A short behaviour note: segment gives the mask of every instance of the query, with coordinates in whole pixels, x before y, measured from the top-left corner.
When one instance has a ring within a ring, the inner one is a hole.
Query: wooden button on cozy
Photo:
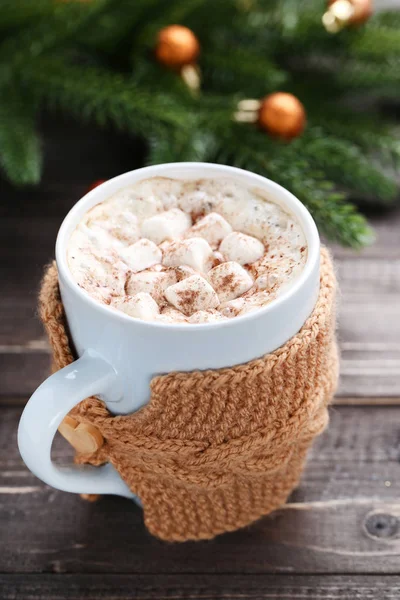
[[[85,454],[90,454],[95,452],[100,449],[104,441],[103,437],[99,430],[91,424],[81,423],[69,416],[66,416],[63,420],[58,429],[58,430],[63,436],[74,448],[78,453]]]

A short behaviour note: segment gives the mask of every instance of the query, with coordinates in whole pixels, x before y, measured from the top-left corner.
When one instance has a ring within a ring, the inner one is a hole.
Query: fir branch
[[[211,89],[220,93],[242,93],[244,89],[249,96],[261,96],[282,86],[287,81],[287,74],[269,59],[264,56],[246,48],[233,46],[223,47],[220,43],[211,47],[202,54],[201,61],[205,89]]]
[[[308,177],[305,173],[303,177],[287,182],[290,190],[308,207],[321,230],[330,240],[339,242],[340,244],[358,249],[373,243],[375,236],[373,230],[368,224],[364,216],[359,213],[354,205],[346,201],[346,195],[335,192],[334,184],[325,180],[322,174],[318,177]],[[282,179],[282,185],[285,185]]]
[[[0,63],[1,67],[0,74],[3,79],[12,76],[17,69],[28,61],[36,58],[44,52],[63,45],[66,41],[70,39],[80,30],[106,9],[110,0],[99,0],[89,4],[78,2],[57,5],[52,11],[50,15],[41,19],[32,25],[24,28],[16,35],[12,34],[3,41],[0,46]]]
[[[129,0],[110,0],[110,5],[109,9],[101,12],[96,19],[94,28],[91,23],[82,27],[78,33],[78,42],[83,47],[107,56],[115,58],[117,56],[123,58],[125,63],[128,64],[133,40],[137,31],[141,32],[141,27],[147,25],[149,11],[153,11],[157,13],[163,0]]]
[[[400,168],[400,132],[393,126],[389,127],[388,123],[381,121],[378,116],[369,113],[365,114],[353,114],[350,120],[344,113],[342,119],[339,109],[335,114],[328,112],[325,115],[321,113],[313,114],[312,118],[312,122],[328,134],[334,136],[344,142],[348,141],[353,145],[357,146],[359,152],[364,153],[368,156],[373,157],[373,161],[380,170],[397,172]],[[371,189],[366,193],[371,196]]]
[[[372,21],[374,25],[379,26],[390,28],[390,29],[399,30],[400,26],[400,11],[396,10],[384,10],[378,12],[374,14],[371,21]]]
[[[3,31],[15,29],[25,25],[30,22],[33,22],[40,17],[52,15],[54,11],[54,0],[35,0],[33,3],[32,0],[0,0],[0,7],[1,14],[0,25],[0,30]]]
[[[49,59],[44,57],[26,64],[20,72],[20,79],[34,97],[45,101],[50,107],[62,109],[78,118],[93,120],[101,126],[112,122],[117,128],[147,135],[164,127],[190,126],[191,116],[183,114],[181,105],[165,94],[156,95],[139,87],[128,77],[105,70],[68,64],[61,59],[55,58]]]
[[[341,62],[336,71],[335,75],[338,82],[348,90],[364,88],[371,88],[375,94],[380,91],[383,96],[391,87],[396,94],[400,83],[400,57],[389,57],[383,62],[363,61],[359,59],[351,59]]]
[[[386,175],[379,169],[375,167],[371,158],[367,158],[355,145],[345,140],[341,140],[332,135],[327,135],[322,129],[309,127],[302,139],[296,140],[293,144],[293,151],[297,147],[301,155],[326,174],[327,178],[346,188],[350,191],[367,196],[373,196],[375,201],[383,203],[390,203],[395,199],[398,193],[398,185],[392,178]]]
[[[400,169],[400,128],[394,126],[386,117],[386,119],[375,109],[376,103],[371,108],[365,107],[356,111],[340,99],[332,98],[332,91],[328,88],[328,97],[321,102],[318,87],[311,84],[307,85],[307,94],[304,99],[305,90],[304,85],[299,86],[296,80],[292,86],[295,92],[305,102],[309,116],[309,122],[306,131],[315,126],[320,127],[325,133],[343,141],[347,141],[356,146],[362,151],[374,157],[374,161],[386,168]]]
[[[400,55],[400,29],[394,29],[388,26],[376,25],[372,23],[361,30],[354,33],[354,37],[351,41],[349,54],[354,56],[367,57],[385,61],[389,56]]]
[[[33,102],[26,103],[20,91],[14,86],[3,88],[0,98],[0,164],[6,176],[13,184],[20,186],[39,183],[42,166],[42,155],[40,141],[35,129],[35,117],[36,107]]]
[[[212,134],[206,131],[196,131],[189,135],[183,135],[175,130],[171,132],[169,136],[155,136],[150,139],[148,156],[147,157],[147,164],[160,164],[172,162],[208,162],[213,153],[216,143]]]
[[[192,99],[192,94],[190,90],[183,80],[176,71],[165,68],[154,60],[153,57],[147,57],[139,56],[132,62],[132,80],[137,85],[151,90],[155,93],[162,93],[167,89],[169,94],[173,95],[181,100],[182,104]]]
[[[383,172],[387,171],[395,174],[400,168],[400,134],[395,135],[395,129],[391,127],[391,132],[387,131],[384,123],[376,126],[362,126],[358,129],[356,124],[329,118],[317,118],[313,119],[314,123],[322,127],[326,134],[334,136],[344,142],[348,141],[353,145],[357,145],[358,153],[362,153],[364,159],[369,156],[378,170]],[[372,190],[366,190],[366,197],[372,196]],[[374,198],[374,202],[379,202],[379,195]],[[367,179],[362,187],[367,186]],[[390,194],[386,200],[390,200]]]

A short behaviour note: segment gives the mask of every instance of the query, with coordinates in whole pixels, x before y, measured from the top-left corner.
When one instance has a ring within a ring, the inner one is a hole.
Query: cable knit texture
[[[282,505],[299,481],[307,451],[314,437],[322,432],[328,421],[327,405],[335,392],[338,370],[338,360],[335,336],[335,277],[328,251],[321,249],[321,287],[316,307],[300,332],[276,351],[259,359],[232,368],[184,373],[172,373],[152,378],[150,403],[132,415],[112,416],[101,401],[91,397],[78,405],[70,414],[79,421],[95,425],[106,440],[102,448],[92,455],[77,455],[76,462],[96,465],[111,462],[143,504],[145,524],[153,535],[168,541],[180,541],[206,539],[245,526]],[[75,360],[66,329],[65,317],[59,293],[57,270],[54,262],[45,274],[40,295],[40,313],[52,347],[54,371]]]

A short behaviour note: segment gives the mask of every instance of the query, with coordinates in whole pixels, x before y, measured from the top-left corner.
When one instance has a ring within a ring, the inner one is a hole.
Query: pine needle
[[[42,163],[41,143],[35,128],[35,103],[27,104],[19,91],[14,87],[10,86],[3,90],[0,99],[0,164],[7,178],[17,186],[29,185],[38,183],[41,175]]]
[[[21,71],[21,80],[30,90],[34,97],[47,102],[50,107],[61,109],[70,113],[76,117],[94,121],[101,127],[111,122],[118,128],[147,135],[154,131],[170,126],[177,127],[183,123],[181,107],[174,100],[166,95],[155,95],[148,91],[137,86],[129,77],[97,68],[73,65],[55,57],[51,59],[39,59],[28,64]]]

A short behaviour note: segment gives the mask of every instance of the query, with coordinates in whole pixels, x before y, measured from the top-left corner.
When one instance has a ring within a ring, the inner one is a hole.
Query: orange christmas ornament
[[[198,39],[190,29],[184,26],[178,25],[170,25],[160,30],[158,34],[157,44],[155,50],[155,54],[158,61],[165,66],[172,68],[180,68],[195,62],[200,52],[200,45]]]
[[[303,105],[293,94],[282,92],[276,92],[262,99],[258,114],[258,122],[260,126],[273,136],[288,140],[298,137],[303,131],[306,123],[306,113]]]
[[[328,32],[335,33],[348,26],[357,26],[367,21],[372,14],[373,10],[372,5],[372,0],[328,0],[328,9],[323,16],[322,19],[323,24]]]

